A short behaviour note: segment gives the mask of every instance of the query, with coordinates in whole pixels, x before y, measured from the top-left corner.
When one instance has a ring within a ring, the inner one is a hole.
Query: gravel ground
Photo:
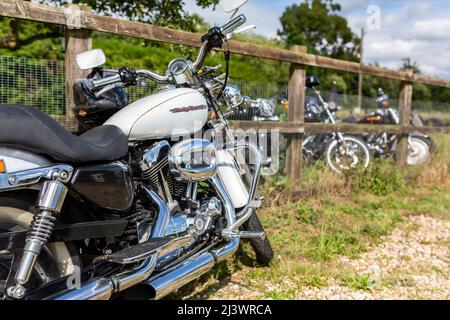
[[[350,259],[346,257],[340,257],[337,263],[349,268],[355,274],[358,279],[364,279],[364,289],[343,283],[340,279],[330,279],[327,286],[321,287],[297,287],[287,279],[279,282],[282,284],[266,284],[267,291],[283,292],[285,290],[295,288],[296,299],[328,299],[332,300],[393,299],[399,300],[412,299],[450,299],[450,271],[449,267],[450,259],[450,221],[423,216],[411,216],[389,235],[383,238],[380,245],[372,247],[357,259]],[[266,293],[253,290],[240,284],[239,278],[245,277],[245,270],[234,275],[229,283],[217,290],[211,299],[263,299]]]

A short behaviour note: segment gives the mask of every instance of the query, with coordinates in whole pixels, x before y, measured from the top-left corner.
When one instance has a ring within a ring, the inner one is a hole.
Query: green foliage
[[[114,67],[129,66],[136,68],[145,68],[162,73],[166,71],[168,63],[173,59],[182,56],[192,60],[197,56],[198,49],[175,45],[161,44],[153,42],[145,42],[141,40],[117,36],[108,36],[102,33],[94,33],[93,47],[104,49],[107,59],[107,64]],[[256,58],[252,58],[236,55],[232,55],[230,66],[230,73],[233,79],[257,81],[259,83],[268,83],[287,82],[288,76],[288,64]],[[222,52],[211,52],[205,61],[205,65],[213,66],[220,65],[225,66],[224,55]],[[273,96],[278,92],[278,87],[273,87]],[[256,41],[261,42],[260,37]],[[259,91],[255,89],[250,91]],[[252,93],[243,93],[249,95]]]
[[[401,61],[403,61],[402,65],[400,69],[400,70],[404,71],[408,70],[412,70],[413,72],[417,74],[421,74],[421,71],[419,66],[417,62],[412,60],[411,58],[405,58]]]
[[[297,45],[302,45],[306,46],[315,53],[336,58],[348,60],[357,61],[361,41],[351,30],[346,19],[338,14],[342,7],[331,0],[309,0],[299,5],[294,4],[287,8],[280,19],[282,25],[282,29],[279,34],[288,46]]]
[[[377,161],[371,168],[365,171],[360,171],[356,172],[352,171],[346,173],[347,182],[351,185],[353,190],[356,192],[366,191],[376,195],[385,195],[404,190],[405,184],[404,176],[398,167],[394,165],[383,163],[381,161]]]
[[[195,19],[193,19],[184,11],[183,6],[184,2],[181,0],[166,0],[162,1],[156,0],[135,0],[131,2],[115,0],[38,0],[46,4],[50,3],[62,6],[69,3],[81,4],[89,6],[95,11],[104,14],[126,17],[129,19],[172,27],[180,27],[184,29],[193,30]],[[220,0],[196,0],[196,4],[203,8],[216,5]]]
[[[187,31],[196,31],[197,28],[205,24],[203,19],[197,15],[190,16],[183,8],[184,0],[136,0],[132,2],[113,0],[40,0],[38,2],[60,6],[72,3],[90,6],[95,12],[107,15],[113,15],[127,18],[133,20],[155,24],[162,25],[173,28],[180,28]],[[0,48],[16,51],[39,40],[63,37],[64,33],[64,29],[60,26],[49,24],[42,24],[38,25],[30,21],[0,17]],[[196,3],[203,8],[216,5],[220,0],[197,0]]]

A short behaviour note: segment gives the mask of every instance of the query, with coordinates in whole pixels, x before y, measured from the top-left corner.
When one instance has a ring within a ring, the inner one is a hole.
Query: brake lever
[[[123,83],[115,83],[106,86],[99,91],[95,93],[95,97],[98,98],[99,98],[105,93],[116,88],[124,88]]]
[[[230,40],[232,37],[236,35],[256,28],[256,25],[247,25],[249,26],[245,26],[238,28],[230,33],[226,35],[226,40]]]

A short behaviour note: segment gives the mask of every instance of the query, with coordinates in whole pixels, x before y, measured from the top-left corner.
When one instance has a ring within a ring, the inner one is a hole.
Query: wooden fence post
[[[66,122],[76,123],[73,116],[72,109],[74,106],[74,101],[73,86],[76,80],[86,77],[89,71],[79,69],[75,58],[78,53],[92,49],[92,37],[91,39],[92,32],[91,30],[81,29],[76,27],[76,21],[72,21],[74,22],[72,26],[66,26],[65,33],[65,69],[66,91],[66,107],[65,114]],[[91,11],[91,7],[74,4],[69,4],[65,8],[73,11],[75,15],[78,14],[78,17],[73,17],[70,19],[81,19],[80,11]],[[72,127],[68,124],[69,127]]]
[[[288,87],[288,98],[289,102],[288,119],[290,122],[294,122],[300,127],[304,127],[304,115],[305,93],[305,87],[306,73],[304,65],[295,64],[291,64],[290,69],[290,77]],[[289,178],[289,182],[293,187],[292,193],[296,193],[301,173],[302,157],[302,143],[303,133],[296,133],[288,136],[288,145],[286,157],[286,172]],[[297,53],[302,54],[307,52],[307,48],[302,46],[294,46],[291,50]]]
[[[413,92],[413,81],[409,82],[402,82],[401,87],[399,101],[400,125],[404,127],[410,127],[410,118],[412,110]],[[398,143],[396,153],[396,161],[398,165],[403,166],[407,165],[408,149],[408,134],[403,134],[398,136]],[[414,76],[413,70],[407,70],[408,74],[409,74],[412,80]]]

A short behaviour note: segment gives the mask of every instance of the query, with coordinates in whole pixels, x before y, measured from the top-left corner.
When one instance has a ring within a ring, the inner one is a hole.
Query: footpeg
[[[262,207],[263,202],[264,198],[263,197],[259,197],[257,198],[251,202],[249,207],[253,209],[258,209]]]
[[[257,239],[264,240],[266,236],[264,231],[260,232],[238,231],[240,232],[226,231],[225,229],[222,233],[223,236],[230,239],[240,238],[241,239]]]
[[[123,265],[138,262],[150,257],[156,253],[164,248],[172,242],[173,238],[154,238],[140,244],[136,245],[130,247],[117,252],[109,256],[107,259],[110,262],[121,264]]]

